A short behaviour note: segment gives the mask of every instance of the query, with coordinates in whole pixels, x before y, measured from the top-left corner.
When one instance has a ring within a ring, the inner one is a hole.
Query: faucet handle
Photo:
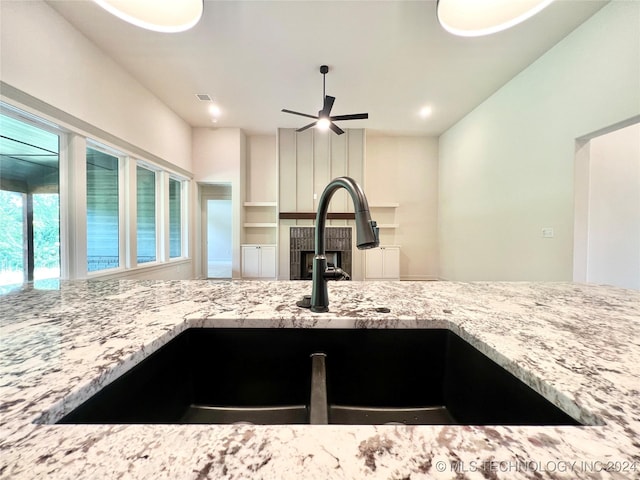
[[[350,275],[339,267],[329,267],[324,271],[323,277],[328,280],[350,280]]]
[[[370,220],[370,224],[375,237],[375,247],[379,246],[379,227],[377,226],[377,222],[374,220]]]

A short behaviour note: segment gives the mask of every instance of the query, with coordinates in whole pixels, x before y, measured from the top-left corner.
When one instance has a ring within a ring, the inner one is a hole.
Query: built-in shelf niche
[[[369,204],[372,219],[376,221],[380,229],[399,229],[399,224],[395,222],[395,209],[401,205],[396,202],[373,202]]]
[[[244,173],[242,199],[242,230],[240,244],[263,246],[267,247],[277,244],[279,227],[277,214],[278,210],[278,174],[277,141],[274,135],[252,135],[247,137],[246,146],[246,167]]]
[[[244,223],[243,221],[245,243],[260,244],[266,243],[275,245],[277,237],[276,233],[278,225],[277,218],[277,202],[273,201],[247,201],[243,203],[244,209]]]
[[[381,203],[370,203],[369,206],[371,208],[396,208],[400,206],[400,203],[390,202],[385,203],[383,202]]]
[[[257,222],[245,222],[244,225],[245,228],[275,228],[277,227],[277,223],[269,223],[261,222],[263,223]]]
[[[273,201],[246,201],[248,202],[244,202],[244,206],[247,207],[275,207],[277,206],[277,202]]]

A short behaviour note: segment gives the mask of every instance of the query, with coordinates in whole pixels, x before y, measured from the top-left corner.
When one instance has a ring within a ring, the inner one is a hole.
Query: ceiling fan
[[[315,121],[296,130],[297,132],[301,132],[316,125],[319,129],[330,129],[335,133],[339,135],[343,134],[344,130],[335,125],[334,121],[364,119],[368,119],[368,113],[363,113],[331,116],[330,113],[336,97],[326,95],[325,86],[326,75],[330,69],[327,65],[320,66],[320,72],[323,76],[323,108],[319,111],[317,116],[298,112],[286,109],[282,109],[283,112],[315,119]]]

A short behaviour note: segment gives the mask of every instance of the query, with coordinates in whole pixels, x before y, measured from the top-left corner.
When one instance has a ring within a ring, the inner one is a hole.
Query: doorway
[[[212,279],[232,279],[232,190],[230,184],[210,184],[201,186],[201,191],[203,247],[203,264],[204,277]]]
[[[640,290],[640,121],[630,124],[579,141],[576,158],[574,262],[574,281],[604,284]]]

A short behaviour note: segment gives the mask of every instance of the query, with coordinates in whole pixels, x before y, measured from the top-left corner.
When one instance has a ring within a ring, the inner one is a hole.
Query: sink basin
[[[579,425],[575,420],[452,332],[442,329],[188,329],[64,417],[57,423],[218,423],[307,424],[313,411],[320,405],[327,423],[344,424],[434,424]],[[310,358],[313,353],[323,353],[322,375],[318,376]],[[310,402],[312,384],[322,386],[320,395]]]

